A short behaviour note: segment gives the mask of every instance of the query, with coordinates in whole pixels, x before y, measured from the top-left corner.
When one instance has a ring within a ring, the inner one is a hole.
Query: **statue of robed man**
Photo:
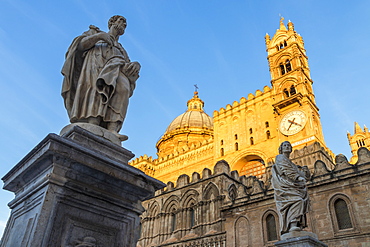
[[[62,89],[62,94],[64,101],[71,123],[90,123],[105,128],[118,135],[126,115],[129,99],[132,95],[139,75],[140,65],[138,62],[131,62],[125,50],[118,41],[119,37],[124,34],[127,25],[125,17],[117,15],[110,18],[108,23],[109,31],[108,33],[102,31],[98,28],[91,25],[89,30],[74,39],[66,54],[66,59],[62,71],[64,78]]]
[[[274,189],[274,196],[279,216],[281,234],[287,233],[293,231],[300,231],[307,226],[306,214],[308,213],[309,203],[309,198],[306,185],[306,181],[309,177],[309,171],[307,166],[301,167],[294,164],[289,158],[292,148],[290,142],[286,141],[280,144],[279,151],[280,154],[276,156],[275,164],[272,167],[272,185]]]

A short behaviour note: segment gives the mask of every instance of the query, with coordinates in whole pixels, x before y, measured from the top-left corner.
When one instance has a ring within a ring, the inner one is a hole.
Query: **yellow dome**
[[[165,133],[166,134],[168,134],[174,131],[179,130],[194,129],[192,128],[208,129],[213,130],[213,119],[203,111],[187,111],[174,119],[168,127]]]
[[[209,115],[205,113],[203,109],[204,103],[198,96],[198,92],[194,92],[194,97],[187,102],[188,108],[186,112],[180,115],[173,120],[166,130],[164,134],[161,138],[157,143],[158,155],[167,155],[173,152],[176,147],[180,147],[185,145],[189,146],[193,143],[197,144],[209,139],[209,138],[213,138],[213,119]]]
[[[198,96],[197,90],[194,94],[193,98],[189,100],[187,104],[188,110],[184,113],[174,119],[168,127],[164,135],[169,134],[174,131],[179,131],[193,129],[204,129],[213,130],[213,119],[209,115],[205,113],[203,109],[204,103]]]

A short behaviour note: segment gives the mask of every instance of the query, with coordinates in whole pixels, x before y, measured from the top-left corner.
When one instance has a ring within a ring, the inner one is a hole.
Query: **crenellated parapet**
[[[246,108],[256,104],[259,102],[263,101],[266,97],[269,97],[271,92],[271,88],[268,86],[264,86],[263,91],[259,90],[256,90],[255,94],[249,93],[247,99],[243,96],[239,101],[235,101],[231,104],[226,105],[226,107],[220,109],[219,111],[215,110],[213,113],[214,121],[217,121],[214,119],[219,118],[221,118],[246,109]]]
[[[150,156],[144,155],[132,160],[129,164],[145,172],[147,175],[154,176],[158,179],[166,182],[171,181],[175,182],[177,178],[173,174],[182,168],[183,173],[187,171],[184,168],[184,163],[191,161],[198,161],[198,164],[204,160],[208,162],[212,159],[213,151],[213,142],[210,140],[204,140],[203,142],[193,143],[189,145],[184,145],[183,147],[179,148],[172,153],[165,156],[157,157],[159,158],[154,159]],[[189,175],[193,170],[192,166],[189,171]],[[163,178],[164,174],[169,176],[164,177]]]
[[[154,176],[155,174],[155,161],[152,156],[149,156],[149,158],[146,154],[144,155],[139,157],[129,162],[129,166],[130,165],[141,170],[142,171],[146,174],[150,176]]]

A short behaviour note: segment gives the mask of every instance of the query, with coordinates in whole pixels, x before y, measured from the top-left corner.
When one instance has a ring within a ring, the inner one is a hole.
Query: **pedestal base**
[[[121,142],[127,140],[129,136],[123,135],[119,135],[121,134],[111,132],[106,129],[99,126],[88,123],[74,123],[66,126],[61,130],[60,135],[61,136],[67,136],[72,133],[73,133],[76,126],[88,131],[98,137],[101,137],[105,139],[110,141],[115,144],[121,146]]]
[[[317,239],[317,235],[311,232],[303,231],[292,231],[281,236],[281,241],[275,243],[274,245],[280,247],[327,247],[327,245]]]
[[[37,246],[41,247],[52,246],[94,246],[109,247],[113,246],[134,247],[139,236],[139,216],[143,211],[141,201],[153,196],[155,191],[166,185],[150,177],[127,163],[133,156],[131,152],[101,137],[95,135],[75,125],[65,133],[69,133],[63,137],[51,133],[28,154],[3,178],[5,189],[15,193],[15,199],[8,204],[12,211],[5,230],[1,246],[5,247],[16,246]]]

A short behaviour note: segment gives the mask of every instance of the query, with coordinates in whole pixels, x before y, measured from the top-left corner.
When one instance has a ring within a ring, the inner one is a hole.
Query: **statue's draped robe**
[[[306,215],[308,211],[309,201],[307,189],[305,182],[296,181],[298,177],[306,177],[305,173],[298,168],[291,160],[284,155],[282,154],[276,156],[276,161],[272,168],[272,184],[275,191],[274,195],[279,216],[281,235],[289,231],[289,223],[297,221],[299,226],[303,228],[307,226]]]
[[[139,75],[135,75],[128,78],[125,74],[124,65],[130,63],[127,53],[117,41],[113,47],[102,41],[97,42],[93,47],[85,51],[78,50],[78,46],[82,39],[97,32],[91,29],[82,35],[74,39],[66,54],[66,59],[62,71],[64,78],[62,89],[62,95],[64,99],[66,108],[71,122],[86,121],[87,118],[94,117],[92,118],[101,117],[104,122],[123,122],[126,114],[129,98],[132,94],[135,87],[135,82]]]

